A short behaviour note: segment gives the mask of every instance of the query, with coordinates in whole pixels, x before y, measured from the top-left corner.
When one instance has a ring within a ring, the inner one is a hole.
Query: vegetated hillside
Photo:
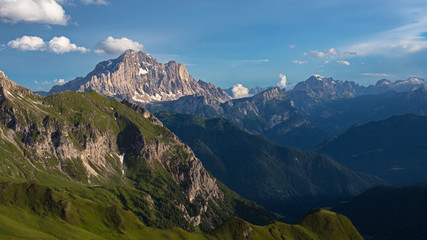
[[[343,133],[323,144],[318,149],[319,152],[329,155],[337,161],[353,170],[367,173],[379,176],[394,184],[409,184],[419,182],[427,182],[427,117],[408,114],[400,116],[394,116],[385,120],[375,122],[371,122],[367,124],[353,127]]]
[[[130,210],[145,225],[162,228],[174,226],[189,230],[197,228],[207,232],[231,216],[238,216],[255,223],[269,223],[273,217],[260,207],[230,191],[207,172],[189,147],[184,144],[152,115],[141,107],[128,103],[123,104],[112,99],[108,99],[94,92],[87,93],[65,92],[44,98],[33,94],[29,90],[16,85],[0,71],[0,180],[16,182],[36,181],[42,185],[62,189],[86,199],[109,206]]]
[[[422,184],[405,187],[399,187],[389,186],[375,187],[333,208],[333,210],[348,216],[363,236],[364,239],[381,240],[402,240],[427,239],[427,201],[427,185]]]
[[[34,182],[28,183],[8,183],[0,183],[1,196],[0,194],[0,238],[5,239],[142,239],[146,240],[179,239],[209,240],[250,239],[274,240],[282,239],[327,240],[335,239],[344,240],[357,240],[362,239],[350,221],[344,216],[325,210],[318,210],[310,213],[297,225],[290,225],[278,222],[264,226],[256,226],[238,218],[230,218],[210,234],[190,233],[175,227],[163,230],[153,228],[145,226],[132,212],[113,205],[109,205],[86,199],[62,189],[60,190],[43,186]]]
[[[156,103],[146,105],[152,112],[165,111],[189,114],[205,117],[219,117],[231,120],[242,129],[250,133],[264,136],[273,141],[281,145],[295,147],[305,149],[311,149],[331,136],[327,133],[317,128],[298,113],[297,109],[293,105],[292,101],[286,93],[278,87],[274,87],[266,90],[251,97],[238,99],[234,99],[218,105],[214,108],[209,105],[204,97],[187,96],[175,101]]]
[[[324,155],[281,146],[274,143],[263,137],[250,134],[240,129],[229,120],[221,119],[208,119],[195,116],[162,112],[155,115],[184,142],[189,145],[201,160],[208,171],[236,192],[267,207],[284,215],[287,220],[294,220],[303,214],[309,209],[316,206],[342,200],[347,197],[356,195],[373,186],[385,183],[381,179],[365,174],[358,174],[341,165]]]

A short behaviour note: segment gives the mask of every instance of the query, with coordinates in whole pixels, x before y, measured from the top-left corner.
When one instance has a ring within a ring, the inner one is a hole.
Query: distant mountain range
[[[400,115],[410,113],[424,115],[427,111],[426,82],[418,78],[411,78],[407,80],[392,82],[385,80],[378,81],[376,85],[365,87],[349,81],[344,82],[330,78],[324,78],[320,76],[313,76],[305,81],[298,83],[292,91],[286,92],[294,102],[296,107],[301,115],[311,122],[317,127],[331,134],[337,134],[345,130],[355,124],[361,124],[384,119],[396,115]]]
[[[427,116],[408,115],[396,116],[387,119],[358,126],[354,126],[343,133],[331,139],[320,146],[317,151],[328,155],[337,161],[355,171],[369,173],[385,179],[391,183],[403,185],[419,182],[427,182]]]
[[[333,210],[348,216],[361,233],[364,239],[381,240],[402,240],[427,239],[427,201],[427,185],[423,184],[419,184],[406,187],[400,187],[387,186],[375,187],[333,208]]]
[[[165,64],[160,63],[147,53],[128,50],[120,57],[99,63],[85,78],[77,78],[63,85],[54,86],[48,93],[39,93],[47,95],[58,92],[67,91],[78,91],[85,92],[94,90],[107,97],[113,97],[121,100],[125,99],[144,106],[153,112],[160,111],[166,111],[196,115],[204,117],[221,117],[232,120],[241,128],[251,133],[262,135],[282,145],[308,149],[314,148],[317,144],[357,123],[364,123],[375,120],[380,120],[391,116],[387,109],[395,97],[399,100],[419,88],[425,85],[425,80],[414,78],[393,82],[384,79],[371,86],[365,87],[350,81],[341,81],[315,75],[299,83],[291,90],[283,90],[276,87],[268,89],[258,87],[251,89],[251,97],[239,99],[231,99],[232,89],[223,90],[201,80],[197,82],[187,71],[184,65],[171,61]],[[401,109],[395,108],[393,114],[416,113],[423,112],[424,109],[410,111],[406,105]],[[340,108],[351,105],[352,111]],[[369,104],[363,103],[364,99],[369,99]],[[386,97],[392,98],[381,102]]]
[[[197,115],[205,117],[221,117],[231,120],[237,125],[243,129],[253,134],[262,135],[282,145],[308,149],[312,148],[321,142],[327,139],[330,135],[317,128],[298,113],[297,109],[293,107],[292,101],[283,90],[277,87],[271,88],[251,97],[230,100],[224,103],[217,105],[215,109],[206,104],[204,97],[196,97],[190,96],[184,97],[176,101],[147,104],[146,106],[153,112],[162,111],[166,111]]]
[[[208,119],[190,115],[166,113],[159,113],[155,116],[160,120],[170,129],[185,143],[189,145],[200,159],[207,170],[233,190],[247,198],[256,201],[266,207],[285,216],[285,220],[298,220],[311,208],[334,203],[356,195],[373,186],[384,184],[384,180],[368,175],[354,172],[344,167],[325,155],[280,146],[260,136],[253,135],[241,130],[231,121],[223,119]]]

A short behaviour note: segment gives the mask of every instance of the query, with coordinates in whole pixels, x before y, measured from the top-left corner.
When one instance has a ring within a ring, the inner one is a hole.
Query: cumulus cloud
[[[57,1],[53,0],[0,0],[0,19],[4,22],[15,23],[22,22],[39,23],[43,23],[61,25],[67,25],[69,18],[65,13],[65,11],[62,7]]]
[[[139,51],[143,49],[143,45],[137,42],[136,42],[124,37],[119,39],[116,39],[110,36],[108,38],[98,43],[98,49],[95,50],[96,53],[118,54],[121,54],[127,50],[131,49],[137,51]]]
[[[87,5],[91,4],[102,5],[107,5],[108,3],[107,1],[103,0],[82,0],[80,1]]]
[[[36,51],[41,50],[41,51],[45,50],[46,45],[43,39],[39,37],[35,36],[21,36],[23,37],[10,41],[9,41],[7,45],[12,48],[17,49],[24,51]]]
[[[61,36],[60,37],[56,37],[52,38],[49,42],[49,49],[53,52],[58,53],[56,54],[61,54],[74,51],[77,51],[85,53],[88,52],[88,49],[84,47],[79,47],[75,44],[71,43],[71,42],[67,37]]]
[[[341,65],[350,66],[350,62],[343,60],[340,60],[338,61],[335,62]]]
[[[241,98],[248,97],[250,96],[249,91],[249,89],[245,87],[241,84],[237,84],[232,87],[233,98]]]
[[[77,51],[85,53],[90,50],[84,47],[79,47],[75,44],[71,43],[71,41],[66,37],[62,36],[58,37],[54,37],[46,44],[42,38],[35,36],[22,36],[22,37],[8,42],[8,46],[12,48],[18,49],[24,51],[43,51],[48,50],[55,53],[60,54],[66,53],[68,52]]]
[[[364,73],[361,75],[366,76],[376,76],[387,77],[392,76],[392,75],[384,73]]]
[[[297,60],[295,60],[291,62],[298,64],[302,65],[300,64],[305,64],[309,62],[307,61]]]
[[[55,79],[52,81],[56,84],[60,84],[60,85],[65,83],[65,80],[63,79]]]
[[[281,87],[283,87],[281,88],[286,87],[287,83],[287,79],[286,75],[282,74],[279,74],[279,78],[281,79],[277,84],[277,86]]]

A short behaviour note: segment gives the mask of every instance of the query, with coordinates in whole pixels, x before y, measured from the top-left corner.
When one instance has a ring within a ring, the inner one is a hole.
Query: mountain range
[[[184,144],[155,117],[143,108],[127,101],[120,102],[106,98],[93,91],[88,93],[66,92],[42,97],[14,83],[0,71],[0,151],[1,155],[0,182],[0,237],[26,239],[186,239],[281,239],[285,236],[301,239],[363,239],[346,217],[326,210],[311,211],[296,226],[277,222],[266,226],[256,226],[233,216],[239,216],[253,223],[264,224],[276,219],[262,208],[232,192],[209,174],[189,147]],[[177,227],[192,231],[211,232],[207,234],[185,232]]]
[[[393,184],[404,185],[419,182],[427,182],[427,137],[427,117],[408,114],[405,115],[395,116],[384,120],[372,122],[362,125],[354,126],[343,133],[331,139],[318,147],[317,151],[328,155],[337,161],[355,171],[369,173],[380,177]]]
[[[303,151],[278,145],[261,136],[250,134],[236,126],[232,121],[218,118],[214,119],[201,118],[196,116],[162,112],[155,115],[160,120],[184,142],[189,145],[200,159],[207,170],[233,190],[247,198],[253,200],[270,209],[285,216],[286,221],[297,221],[311,208],[325,204],[332,204],[356,195],[373,186],[385,184],[383,180],[369,175],[354,172],[339,164],[329,157],[313,152]]]
[[[226,92],[232,93],[231,89],[223,90],[201,80],[197,81],[188,73],[184,65],[171,61],[165,64],[160,63],[146,53],[129,50],[117,58],[99,63],[85,78],[77,78],[62,85],[55,86],[45,95],[65,91],[78,91],[85,92],[94,90],[105,96],[122,100],[124,99],[142,105],[152,112],[165,111],[196,115],[204,117],[219,117],[230,119],[241,128],[251,133],[265,136],[278,144],[305,149],[312,149],[325,140],[332,136],[345,130],[353,124],[379,120],[396,115],[408,113],[423,114],[427,109],[422,106],[412,104],[420,99],[420,92],[426,84],[424,80],[419,78],[412,78],[392,82],[385,79],[379,80],[376,84],[367,87],[359,85],[351,81],[341,81],[315,75],[295,85],[293,89],[284,90],[277,87],[263,89],[259,87],[252,89],[254,96],[238,99],[232,99]]]

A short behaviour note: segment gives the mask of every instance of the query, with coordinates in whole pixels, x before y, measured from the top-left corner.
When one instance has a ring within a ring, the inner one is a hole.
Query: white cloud
[[[245,87],[241,84],[237,84],[232,87],[233,98],[241,98],[248,97],[250,96],[249,91],[249,89]]]
[[[9,41],[7,45],[12,48],[18,49],[24,51],[36,51],[41,50],[39,51],[45,50],[46,45],[43,39],[39,37],[35,36],[21,36],[23,37],[10,41]]]
[[[341,65],[350,66],[351,65],[350,62],[344,60],[340,60],[335,62]]]
[[[336,50],[335,48],[331,48],[326,50],[325,51],[326,54],[331,55],[337,57],[339,56],[339,54]]]
[[[288,46],[290,47],[289,48],[293,49],[296,48],[296,45],[292,44]]]
[[[361,56],[376,55],[399,56],[403,54],[408,54],[418,52],[427,49],[427,40],[424,33],[427,32],[427,18],[424,14],[423,17],[411,23],[386,31],[378,33],[366,39],[360,40],[359,42],[347,47],[351,51],[355,52]]]
[[[49,85],[60,84],[60,85],[65,83],[65,80],[63,79],[55,79],[51,81],[46,81],[40,82],[36,80],[32,81],[36,84],[39,85]]]
[[[312,57],[319,58],[323,58],[327,56],[328,55],[324,52],[317,51],[313,50],[311,50],[310,53]]]
[[[49,49],[53,52],[58,53],[56,54],[61,54],[74,51],[77,51],[85,53],[88,52],[88,49],[84,47],[79,47],[75,44],[71,43],[69,39],[67,37],[61,36],[60,37],[56,37],[52,38],[49,42]]]
[[[98,49],[95,50],[96,53],[105,53],[103,52],[110,54],[121,54],[127,50],[131,49],[137,51],[139,51],[143,49],[143,45],[137,42],[135,42],[129,39],[124,37],[125,38],[116,39],[110,36],[108,38],[102,41],[98,44]]]
[[[307,61],[297,60],[295,60],[291,62],[298,64],[302,65],[300,64],[305,64],[309,62]]]
[[[279,74],[279,78],[282,79],[277,83],[277,87],[278,86],[283,88],[284,87],[286,87],[287,82],[287,78],[286,75],[282,74]]]
[[[55,79],[52,81],[56,84],[60,84],[60,85],[65,83],[65,80],[63,79]]]
[[[86,53],[90,50],[84,47],[79,47],[75,44],[71,43],[67,37],[62,36],[58,37],[54,37],[46,44],[42,38],[35,36],[22,36],[22,37],[8,42],[8,46],[12,48],[18,49],[24,51],[43,51],[48,50],[55,53],[60,54],[75,51]]]
[[[53,0],[0,0],[0,19],[4,22],[15,23],[22,22],[39,23],[43,23],[61,25],[67,25],[69,18],[62,7],[57,1]]]
[[[329,64],[331,62],[329,60],[325,60],[324,63],[325,64]]]
[[[102,5],[107,5],[108,3],[107,1],[103,0],[82,0],[80,1],[87,5],[91,4]]]
[[[269,59],[255,59],[251,60],[242,60],[239,62],[244,63],[253,63],[257,64],[262,63],[266,63],[270,61]]]
[[[364,73],[361,75],[366,76],[376,76],[387,77],[392,76],[392,75],[384,73]]]

